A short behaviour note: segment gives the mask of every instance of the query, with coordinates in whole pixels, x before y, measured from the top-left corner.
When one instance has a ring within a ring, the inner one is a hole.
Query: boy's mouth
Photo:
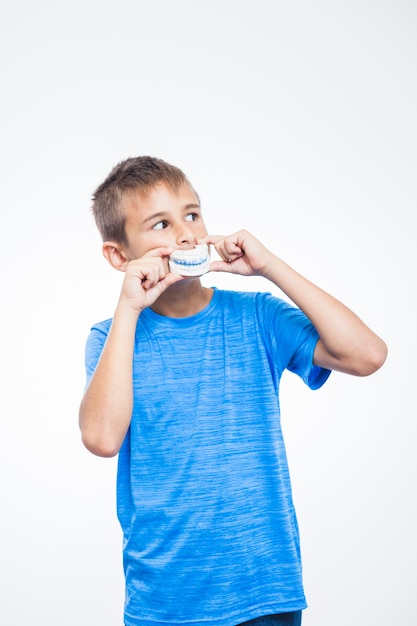
[[[169,256],[169,265],[171,272],[184,276],[199,276],[209,271],[210,265],[210,259],[208,246],[205,244],[199,244],[201,245],[196,245],[194,249],[186,250],[176,250]]]

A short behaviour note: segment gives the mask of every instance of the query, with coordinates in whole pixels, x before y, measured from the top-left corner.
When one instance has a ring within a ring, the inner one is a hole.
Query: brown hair
[[[115,166],[105,180],[94,192],[92,209],[97,226],[104,241],[113,241],[123,244],[128,244],[125,229],[125,216],[123,208],[123,199],[126,194],[133,191],[144,193],[159,182],[165,182],[176,191],[183,183],[190,184],[185,175],[180,169],[160,159],[148,156],[141,156],[126,159]]]

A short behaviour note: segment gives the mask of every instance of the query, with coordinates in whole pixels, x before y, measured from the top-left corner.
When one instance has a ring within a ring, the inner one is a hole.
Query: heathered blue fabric
[[[130,428],[119,454],[117,493],[118,516],[124,533],[124,564],[126,580],[125,624],[130,625],[230,626],[266,614],[300,610],[306,606],[303,589],[298,528],[293,505],[285,450],[280,423],[278,392],[281,375],[286,368],[299,375],[313,390],[323,385],[330,372],[312,365],[313,352],[318,338],[315,330],[302,312],[270,294],[215,291],[210,305],[195,316],[180,319],[163,317],[146,308],[140,316],[137,327],[134,361],[134,408]],[[93,326],[87,345],[87,373],[92,375],[107,335],[111,320]]]

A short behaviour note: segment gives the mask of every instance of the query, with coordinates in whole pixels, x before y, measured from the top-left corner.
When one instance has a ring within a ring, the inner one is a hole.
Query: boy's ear
[[[125,271],[126,267],[129,262],[129,259],[124,252],[122,247],[119,243],[115,242],[104,242],[102,248],[103,255],[113,268],[120,271]]]

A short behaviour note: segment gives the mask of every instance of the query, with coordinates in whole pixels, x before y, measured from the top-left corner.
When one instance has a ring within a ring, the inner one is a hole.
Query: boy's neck
[[[211,300],[213,293],[213,289],[203,287],[199,279],[191,280],[187,279],[176,283],[166,290],[155,302],[151,307],[153,311],[163,316],[175,318],[189,317],[198,313],[208,306]]]

